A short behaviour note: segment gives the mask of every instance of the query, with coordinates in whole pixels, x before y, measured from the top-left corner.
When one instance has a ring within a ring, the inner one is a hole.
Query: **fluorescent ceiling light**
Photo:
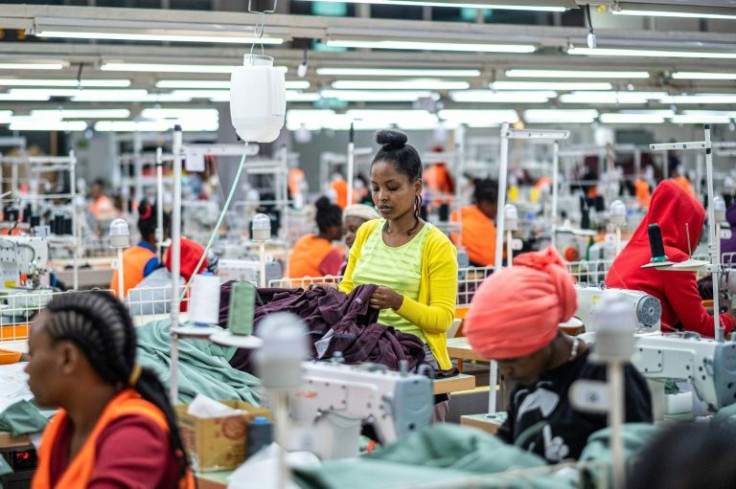
[[[661,10],[653,9],[649,6],[629,6],[620,4],[610,10],[614,15],[642,16],[665,17],[688,18],[696,18],[719,19],[731,20],[736,19],[736,14],[730,13],[721,13],[715,10],[701,9],[696,8],[684,10]]]
[[[195,65],[173,64],[158,64],[136,63],[105,63],[99,68],[103,71],[142,72],[158,72],[199,73],[231,73],[237,66],[227,65]]]
[[[608,90],[612,89],[612,84],[605,82],[538,82],[516,81],[498,81],[490,83],[490,87],[494,90],[556,90],[561,91],[584,90]]]
[[[661,50],[639,49],[603,48],[599,48],[593,49],[572,47],[566,52],[571,55],[600,56],[646,57],[675,58],[717,59],[736,59],[736,51],[710,51],[706,52],[702,51],[679,51]]]
[[[529,109],[524,112],[524,118],[527,123],[591,123],[598,115],[598,111],[593,109],[575,110],[538,109]]]
[[[50,95],[42,93],[0,93],[0,101],[47,101],[50,99]]]
[[[570,104],[644,104],[651,100],[660,100],[668,95],[665,92],[605,91],[585,91],[581,92],[575,92],[561,95],[559,100],[563,103]]]
[[[87,127],[87,123],[83,121],[66,121],[43,119],[36,119],[32,120],[22,120],[12,121],[9,126],[9,130],[14,131],[84,131]]]
[[[29,117],[36,117],[50,119],[87,119],[110,118],[126,118],[130,116],[130,111],[127,109],[60,109],[56,110],[32,110]]]
[[[141,117],[145,119],[152,118],[152,119],[187,118],[193,117],[198,118],[212,118],[217,119],[219,114],[217,109],[208,109],[168,108],[147,108],[142,110]]]
[[[475,1],[475,2],[448,0],[443,1],[439,0],[430,1],[422,0],[307,0],[310,1],[321,1],[337,3],[358,3],[380,5],[426,6],[431,7],[473,8],[479,9],[517,10],[551,12],[563,12],[567,10],[565,6],[543,5],[520,5],[512,3],[499,3]]]
[[[229,74],[238,66],[232,65],[216,65],[186,64],[130,63],[114,62],[105,63],[99,68],[103,71],[142,72],[171,73],[225,73]],[[289,69],[284,66],[277,66],[274,68],[281,69],[286,73]]]
[[[469,83],[458,81],[450,81],[426,79],[415,79],[417,80],[394,81],[351,80],[343,80],[332,82],[332,88],[337,89],[360,90],[402,90],[406,89],[415,90],[461,90],[469,88]]]
[[[505,122],[510,123],[514,123],[519,121],[518,113],[514,110],[466,110],[447,109],[440,110],[438,114],[440,118],[446,120],[450,125],[457,124],[463,124],[472,127],[495,127]]]
[[[720,116],[725,117],[736,118],[736,111],[720,111],[698,110],[684,110],[683,113],[685,115],[689,115],[712,116]]]
[[[56,97],[75,97],[87,94],[91,96],[101,97],[110,96],[110,97],[127,95],[134,96],[146,95],[148,92],[144,89],[96,89],[86,90],[66,88],[13,88],[8,92],[12,94],[32,94],[36,93],[45,94]]]
[[[702,115],[690,114],[685,115],[675,115],[669,120],[673,123],[678,124],[729,124],[733,118],[726,116]]]
[[[349,102],[413,102],[419,98],[432,96],[432,92],[428,91],[374,91],[366,90],[362,91],[354,90],[324,90],[320,92],[322,98],[333,98]]]
[[[657,124],[664,123],[664,115],[641,113],[637,114],[623,113],[605,113],[600,115],[600,120],[602,123],[613,124]]]
[[[323,76],[370,76],[393,77],[458,77],[467,78],[480,76],[480,70],[468,69],[406,69],[374,68],[317,68],[316,73]]]
[[[0,110],[0,124],[6,124],[10,122],[12,120],[13,112],[9,110]]]
[[[72,102],[157,102],[161,103],[170,102],[189,102],[192,98],[174,93],[156,94],[150,94],[148,93],[140,95],[132,94],[111,94],[107,95],[90,93],[90,91],[84,91],[71,99]]]
[[[677,104],[736,104],[736,94],[721,94],[715,93],[713,94],[702,94],[684,95],[670,96],[666,97],[661,100],[662,103]]]
[[[207,99],[212,102],[223,103],[229,102],[230,98],[230,90],[175,90],[168,94],[163,95],[183,100],[200,99]],[[318,92],[307,92],[307,93],[291,90],[286,90],[286,102],[314,102],[321,98]]]
[[[184,132],[209,132],[218,130],[219,124],[217,120],[206,120],[202,121],[190,120],[183,121],[169,120],[162,119],[153,121],[101,121],[96,123],[94,127],[95,131],[102,132],[165,132],[173,129],[174,125],[179,124]]]
[[[321,97],[319,93],[313,92],[307,92],[307,93],[292,91],[286,91],[286,102],[314,102],[320,100]]]
[[[282,38],[269,37],[257,38],[250,36],[199,36],[191,34],[182,35],[168,34],[150,34],[115,32],[77,31],[60,31],[44,30],[36,33],[36,37],[47,38],[91,39],[104,40],[156,41],[165,42],[211,43],[248,44],[267,44],[276,45],[285,42]]]
[[[736,73],[726,73],[704,72],[675,72],[671,75],[673,79],[696,80],[736,80]]]
[[[156,83],[156,88],[179,89],[214,89],[229,90],[231,85],[231,81],[217,80],[161,80]],[[294,80],[292,81],[286,81],[286,88],[295,90],[300,89],[308,89],[310,86],[310,82],[306,80]]]
[[[490,90],[468,90],[464,91],[450,92],[450,97],[454,102],[465,103],[545,103],[551,98],[557,97],[557,93],[553,91],[510,91],[494,92]]]
[[[4,63],[0,62],[0,69],[3,70],[59,70],[64,68],[68,64],[59,62],[60,63]]]
[[[486,52],[509,53],[531,53],[536,51],[536,47],[528,44],[502,44],[480,43],[425,42],[417,41],[379,40],[329,40],[326,44],[332,47],[361,48],[399,50],[447,51],[468,52]]]
[[[513,78],[560,78],[583,79],[648,79],[650,75],[645,71],[591,71],[569,70],[541,70],[519,69],[510,69],[505,72],[506,77]]]
[[[46,87],[107,87],[109,88],[116,87],[123,88],[131,86],[131,80],[115,79],[101,79],[97,80],[91,79],[84,79],[80,81],[73,79],[17,79],[8,78],[4,79],[0,79],[0,86],[23,86]]]

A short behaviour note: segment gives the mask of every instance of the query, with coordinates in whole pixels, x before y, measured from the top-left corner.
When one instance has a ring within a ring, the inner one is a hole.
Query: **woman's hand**
[[[382,309],[391,309],[398,310],[401,306],[403,302],[403,296],[400,294],[387,287],[379,286],[374,292],[370,300],[371,307],[381,310]]]

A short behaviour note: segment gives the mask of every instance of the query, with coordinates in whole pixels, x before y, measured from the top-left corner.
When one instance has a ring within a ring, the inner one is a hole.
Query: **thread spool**
[[[661,232],[659,225],[655,223],[649,225],[648,232],[649,239],[652,258],[651,257],[651,262],[655,262],[655,263],[667,261],[668,258],[665,253]]]
[[[217,324],[219,319],[220,297],[220,280],[219,276],[201,274],[195,276],[192,284],[189,302],[189,320],[199,325],[206,325]]]

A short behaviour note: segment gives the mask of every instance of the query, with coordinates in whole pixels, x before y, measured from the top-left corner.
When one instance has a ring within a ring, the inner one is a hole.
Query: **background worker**
[[[354,204],[346,208],[343,214],[344,236],[345,243],[348,249],[346,254],[345,261],[342,265],[340,275],[344,275],[347,266],[349,255],[349,250],[353,246],[357,232],[361,225],[366,222],[371,220],[381,218],[373,206],[362,204]]]
[[[698,290],[695,274],[691,272],[674,272],[651,268],[641,269],[642,265],[649,264],[652,256],[648,234],[649,225],[656,223],[660,227],[665,253],[669,261],[677,263],[687,260],[699,241],[703,228],[705,209],[696,199],[672,181],[662,181],[653,194],[649,210],[635,231],[627,245],[614,261],[606,277],[606,286],[610,288],[621,288],[645,292],[659,299],[662,307],[662,330],[684,330],[714,337],[713,317],[708,314],[702,303]],[[720,314],[719,320],[727,336],[736,324],[736,320],[728,314]]]
[[[494,273],[478,288],[465,321],[464,331],[473,350],[497,363],[502,378],[518,383],[509,398],[508,417],[496,435],[506,442],[516,444],[554,463],[570,458],[577,459],[591,434],[608,426],[606,415],[579,412],[569,403],[568,392],[573,382],[579,379],[605,380],[607,367],[588,362],[590,351],[584,342],[561,332],[557,326],[571,318],[577,308],[577,297],[572,278],[567,271],[559,254],[550,247],[541,252],[523,254],[514,259],[513,266]],[[625,398],[626,422],[652,422],[651,397],[645,380],[630,364],[625,369]]]
[[[117,217],[117,211],[111,199],[105,195],[105,183],[103,179],[96,179],[93,183],[90,188],[88,207],[89,212],[98,220],[109,220]]]
[[[145,278],[161,266],[160,260],[156,253],[157,239],[156,241],[157,215],[156,205],[152,205],[145,199],[138,204],[138,219],[137,226],[140,233],[141,239],[136,245],[126,249],[123,253],[123,278],[124,282],[123,293],[125,297],[129,290],[137,285]],[[118,290],[118,270],[114,269],[109,287],[117,296]],[[169,225],[169,215],[164,212],[164,240],[167,236]]]
[[[341,240],[343,231],[342,210],[338,205],[331,203],[329,199],[323,196],[319,198],[315,204],[316,210],[316,220],[319,231],[317,235],[311,234],[305,235],[296,242],[289,257],[289,278],[319,277],[330,275],[335,276],[339,274],[344,258],[342,251],[331,243]]]
[[[33,322],[29,339],[29,362],[26,368],[30,388],[39,406],[60,409],[44,431],[39,451],[39,461],[32,485],[33,489],[109,488],[114,487],[178,489],[194,489],[194,483],[177,425],[175,412],[169,402],[167,392],[153,371],[138,366],[135,362],[137,343],[135,329],[126,307],[109,294],[100,292],[62,294],[54,298]]]
[[[338,290],[349,293],[358,285],[374,284],[379,286],[370,300],[371,306],[380,310],[379,322],[403,332],[415,335],[423,341],[427,360],[444,371],[452,368],[446,345],[446,334],[453,321],[456,302],[458,265],[456,249],[445,235],[434,226],[423,221],[420,216],[422,185],[422,165],[417,149],[407,144],[407,135],[398,131],[380,131],[375,138],[381,146],[371,165],[370,176],[373,201],[382,219],[369,221],[360,226],[350,252],[347,270]]]
[[[480,179],[475,181],[474,204],[460,209],[452,213],[451,222],[461,222],[461,231],[459,236],[455,233],[451,234],[452,242],[467,250],[468,255],[471,266],[494,266],[495,258],[496,229],[495,221],[497,209],[498,187],[497,182],[489,179]]]

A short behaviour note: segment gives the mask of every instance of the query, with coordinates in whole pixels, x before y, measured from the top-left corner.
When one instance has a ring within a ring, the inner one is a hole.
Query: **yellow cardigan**
[[[456,305],[458,280],[457,250],[446,236],[435,227],[432,227],[426,239],[422,253],[422,269],[418,302],[404,295],[401,307],[396,312],[401,316],[421,328],[424,332],[427,342],[441,369],[446,370],[452,367],[446,344],[446,334],[453,322]],[[349,293],[356,287],[352,280],[354,267],[361,255],[362,248],[367,238],[382,221],[378,219],[362,224],[357,232],[355,242],[350,251],[348,265],[342,281],[339,286],[340,291]]]

